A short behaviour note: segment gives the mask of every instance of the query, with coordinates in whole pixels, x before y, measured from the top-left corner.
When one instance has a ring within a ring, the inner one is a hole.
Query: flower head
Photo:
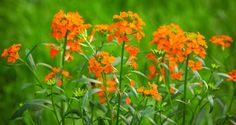
[[[89,72],[93,72],[97,77],[100,77],[102,72],[106,73],[107,74],[113,71],[112,64],[115,60],[115,57],[111,56],[106,52],[102,52],[98,53],[95,57],[92,57],[89,61]]]
[[[57,76],[57,74],[58,76],[61,71],[61,69],[60,68],[56,68],[54,67],[51,72],[47,75],[46,74],[45,81],[54,80],[54,81],[57,79],[55,79]],[[70,73],[67,71],[63,70],[61,75],[65,76],[66,77],[68,78],[71,77]],[[60,77],[57,84],[58,86],[62,86],[61,76],[60,75]]]
[[[224,48],[226,48],[230,46],[233,41],[234,40],[230,37],[226,35],[214,35],[216,36],[212,36],[210,40],[210,42],[214,43],[214,44],[222,46]]]
[[[20,44],[14,44],[8,48],[4,49],[3,53],[0,55],[3,57],[5,57],[9,59],[7,60],[10,64],[11,61],[11,63],[15,63],[17,59],[21,58],[20,57],[18,53],[18,51],[19,51],[21,46],[23,45]]]
[[[53,37],[59,40],[66,36],[66,34],[68,35],[68,39],[71,40],[80,33],[91,26],[90,24],[84,24],[84,20],[83,19],[80,15],[80,14],[76,12],[72,12],[64,13],[65,12],[61,10],[57,13],[56,13],[53,19],[52,24],[51,23]]]
[[[236,82],[236,70],[233,70],[227,73],[230,77],[231,78],[226,79],[230,81]]]

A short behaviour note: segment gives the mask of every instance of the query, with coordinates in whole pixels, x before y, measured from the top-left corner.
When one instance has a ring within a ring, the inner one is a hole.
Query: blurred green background
[[[122,11],[126,11],[130,10],[139,14],[146,24],[144,30],[146,37],[142,39],[139,46],[145,50],[149,47],[148,44],[152,37],[152,32],[156,30],[159,26],[172,23],[178,24],[183,30],[188,31],[199,32],[205,36],[209,44],[208,54],[212,56],[215,60],[219,60],[225,67],[221,70],[225,72],[236,68],[236,45],[234,42],[232,46],[223,51],[220,47],[212,46],[208,39],[213,35],[218,34],[225,34],[230,36],[236,41],[236,0],[154,0],[76,0],[0,0],[0,52],[7,47],[14,43],[19,43],[23,44],[24,48],[29,48],[38,43],[39,42],[48,42],[55,41],[51,35],[51,30],[50,26],[53,16],[61,9],[67,12],[70,11],[78,11],[83,17],[86,23],[94,24],[104,24],[112,22],[112,16]],[[1,58],[0,63],[0,102],[0,124],[6,124],[4,125],[15,123],[9,121],[10,117],[19,106],[19,104],[33,97],[33,89],[27,88],[26,85],[33,82],[32,76],[26,68],[22,66],[11,66],[7,65],[6,60]],[[48,51],[44,51],[43,46],[40,50],[34,53],[37,61],[46,62],[53,65],[49,58]],[[230,85],[226,85],[222,91],[229,91],[226,93],[222,93],[226,96],[230,94]]]

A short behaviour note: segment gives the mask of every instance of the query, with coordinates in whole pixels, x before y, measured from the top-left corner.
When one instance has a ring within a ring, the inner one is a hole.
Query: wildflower
[[[233,41],[233,40],[230,36],[224,35],[214,35],[216,36],[212,36],[210,40],[210,42],[214,43],[214,44],[222,46],[224,48],[230,47],[230,46]]]
[[[134,87],[135,83],[135,81],[134,80],[130,80],[130,86]]]
[[[152,63],[149,67],[149,70],[150,74],[148,76],[149,79],[152,79],[153,77],[158,75],[158,72],[157,72],[155,67]]]
[[[176,80],[174,79],[180,80],[182,75],[182,72],[177,72],[179,73],[173,73],[171,74],[172,78],[172,80]]]
[[[231,77],[226,80],[236,82],[236,70],[233,70],[227,73],[227,74]]]
[[[115,23],[111,24],[112,29],[111,30],[112,33],[110,34],[108,42],[109,41],[111,41],[111,38],[115,37],[118,41],[119,42],[126,41],[126,42],[130,39],[126,36],[129,35],[131,35],[138,40],[138,43],[141,40],[144,35],[144,31],[143,33],[142,28],[145,24],[142,20],[138,15],[139,14],[134,13],[130,11],[126,12],[121,12],[120,15],[114,15],[113,18],[114,22]]]
[[[11,61],[11,63],[15,63],[17,59],[21,58],[20,57],[18,53],[18,51],[19,51],[21,46],[23,45],[20,44],[13,44],[13,45],[6,49],[4,49],[3,53],[1,55],[2,57],[6,57],[9,59],[7,60],[10,64]]]
[[[157,85],[155,84],[151,84],[149,81],[148,84],[150,89],[146,89],[143,87],[138,88],[137,91],[137,92],[142,93],[143,93],[144,96],[150,96],[157,101],[160,101],[161,100],[161,96],[158,91],[157,89]]]
[[[89,72],[93,72],[97,77],[100,77],[101,73],[103,72],[107,74],[113,71],[112,64],[115,60],[115,57],[111,56],[106,52],[102,52],[98,53],[95,57],[92,57],[89,61]]]
[[[53,19],[52,24],[51,23],[53,37],[59,40],[66,36],[66,34],[68,35],[68,39],[71,40],[73,40],[75,36],[82,32],[86,29],[92,26],[89,24],[84,24],[84,20],[82,18],[79,13],[75,12],[73,12],[63,13],[65,12],[61,10],[57,13],[56,13]]]
[[[131,104],[131,99],[128,97],[126,97],[126,104],[129,105]]]
[[[100,99],[100,103],[104,104],[105,102],[105,98],[106,94],[105,96],[106,93],[108,98],[109,96],[108,95],[115,91],[116,89],[117,91],[117,86],[116,88],[117,82],[116,84],[115,79],[111,80],[108,78],[106,78],[106,87],[104,84],[99,87],[101,90],[102,91],[99,91],[97,95],[98,95]],[[98,80],[102,82],[103,82],[103,79],[99,78]]]
[[[202,68],[202,64],[201,61],[197,60],[199,61],[194,62],[193,60],[189,60],[188,64],[190,68],[194,71],[194,70],[198,70]]]
[[[169,92],[173,94],[175,92],[175,88],[174,87],[170,87]]]
[[[51,80],[55,81],[57,79],[55,79],[57,76],[59,72],[60,74],[61,70],[60,68],[53,68],[52,71],[53,72],[50,72],[47,76],[46,74],[45,81],[47,81]],[[63,70],[61,75],[65,76],[66,77],[68,78],[71,77],[69,72],[64,70]],[[60,77],[58,80],[57,86],[58,84],[58,86],[62,86],[61,76]]]

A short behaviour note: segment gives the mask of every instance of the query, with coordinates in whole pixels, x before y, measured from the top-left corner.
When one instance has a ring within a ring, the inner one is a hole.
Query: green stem
[[[185,125],[186,114],[186,98],[187,86],[187,82],[188,68],[188,64],[189,56],[187,56],[186,63],[185,73],[184,86],[184,96],[183,100],[185,103],[183,103],[184,107],[183,108],[183,120],[182,125]]]
[[[228,110],[228,112],[231,110],[232,104],[234,100],[235,90],[235,86],[233,82],[233,94],[231,99],[230,102]]]
[[[51,93],[51,97],[50,95],[52,104],[54,114],[56,118],[58,125],[60,124],[57,114],[54,102],[53,95],[53,90],[51,85],[50,87]]]
[[[119,82],[119,90],[120,88],[118,95],[118,105],[117,112],[116,121],[116,125],[120,124],[119,123],[119,117],[120,109],[121,99],[122,85],[122,77],[123,69],[123,65],[124,51],[125,41],[123,41],[122,44],[121,59],[120,73]]]
[[[61,72],[63,72],[65,60],[65,56],[66,48],[67,38],[68,32],[67,30],[64,40],[64,42],[62,46],[63,48],[61,52],[61,57],[60,64]],[[66,124],[65,123],[64,114],[64,103],[62,99],[61,104],[61,111],[60,109],[61,119],[62,125]],[[63,89],[63,82],[64,84],[63,80],[64,82],[63,75],[61,75],[61,80],[62,84],[61,88]]]
[[[108,114],[110,115],[111,119],[109,122],[110,125],[112,125],[112,114],[109,100],[107,92],[107,85],[106,80],[106,76],[103,72],[102,75],[105,91],[104,89],[105,97],[105,99],[108,106]]]

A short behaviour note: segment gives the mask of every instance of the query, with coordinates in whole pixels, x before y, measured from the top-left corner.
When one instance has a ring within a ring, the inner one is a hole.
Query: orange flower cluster
[[[157,89],[157,85],[155,84],[151,84],[149,81],[148,84],[150,88],[151,89],[146,89],[143,87],[138,88],[137,91],[137,92],[141,93],[145,96],[149,96],[149,95],[153,97],[155,100],[160,101],[161,100],[161,96],[158,91]]]
[[[230,81],[236,82],[236,70],[232,70],[234,71],[231,71],[227,73],[231,78],[226,79]]]
[[[84,41],[83,40],[78,38],[78,35],[85,30],[92,26],[89,24],[84,24],[84,21],[80,15],[76,12],[68,12],[66,15],[61,9],[54,17],[51,26],[52,26],[52,30],[54,38],[55,38],[58,40],[63,39],[61,38],[67,37],[66,46],[65,60],[69,62],[75,58],[71,55],[71,52],[82,52],[82,50],[80,46],[80,43]],[[60,47],[56,47],[55,45],[51,45],[50,48],[50,54],[51,58],[54,58],[59,52]]]
[[[138,65],[136,61],[137,59],[136,55],[139,53],[139,49],[135,47],[130,46],[132,45],[127,45],[126,44],[125,49],[129,54],[130,56],[128,60],[128,64],[129,64],[135,69],[139,68],[138,67]]]
[[[3,53],[1,55],[2,57],[6,57],[9,59],[6,61],[13,63],[15,63],[17,59],[21,58],[20,57],[18,53],[18,51],[19,51],[21,46],[23,45],[20,44],[13,44],[13,45],[6,49],[4,49]]]
[[[212,43],[222,46],[224,48],[226,48],[230,46],[233,41],[234,40],[230,37],[226,35],[214,35],[216,36],[212,36],[210,40]]]
[[[53,30],[52,33],[53,33],[53,37],[59,40],[60,39],[61,39],[67,35],[68,40],[73,40],[75,36],[76,36],[83,31],[92,26],[89,24],[84,24],[84,20],[82,18],[79,13],[75,12],[68,12],[67,14],[63,13],[65,12],[61,10],[54,16],[51,26]]]
[[[54,80],[55,80],[56,77],[61,70],[60,68],[55,68],[55,66],[52,70],[52,72],[47,75],[46,74],[45,81]],[[71,77],[69,72],[64,70],[62,71],[62,75],[69,78],[70,77]],[[62,83],[61,78],[60,78],[57,84],[58,86],[62,86]]]
[[[198,56],[201,58],[205,58],[206,53],[205,48],[207,48],[207,45],[205,41],[203,36],[199,33],[188,32],[184,32],[179,26],[174,24],[169,24],[171,25],[166,25],[162,26],[159,28],[153,33],[154,37],[152,41],[148,44],[157,44],[157,50],[161,50],[165,52],[164,62],[168,61],[170,73],[172,74],[172,79],[180,79],[182,74],[183,73],[177,72],[176,73],[175,68],[178,67],[178,63],[180,63],[184,61],[186,57],[190,55],[194,56]],[[192,65],[193,70],[197,70],[201,69],[200,64],[198,64],[202,62],[196,62],[197,64],[196,65],[198,66]],[[150,55],[149,56],[153,61],[154,56]],[[190,60],[191,63],[194,60]]]
[[[97,32],[100,32],[106,34],[110,32],[111,32],[112,28],[111,25],[105,24],[101,24],[99,25],[95,25],[95,27],[92,32],[92,36],[93,35]]]
[[[107,87],[106,89],[104,84],[100,86],[101,91],[98,92],[98,96],[100,97],[100,103],[104,104],[105,102],[105,97],[106,95],[104,94],[108,94],[114,92],[116,89],[117,91],[116,83],[114,79],[112,80],[111,81],[108,77],[106,80],[106,83]],[[101,80],[100,78],[99,81],[103,82],[102,78]],[[104,93],[107,91],[109,93]]]
[[[155,66],[152,64],[150,64],[149,69],[150,74],[148,76],[149,79],[152,79],[153,77],[158,75],[158,71],[157,73]]]
[[[107,74],[113,71],[112,64],[115,60],[115,57],[111,56],[106,52],[102,52],[98,53],[95,57],[92,57],[89,61],[89,72],[93,72],[97,77],[100,77],[102,72],[106,73]]]
[[[142,20],[138,15],[139,14],[134,13],[130,11],[126,12],[121,12],[120,15],[114,15],[113,18],[114,22],[115,23],[111,24],[111,29],[108,29],[113,33],[108,36],[108,41],[111,42],[113,37],[115,37],[118,41],[119,42],[126,41],[127,43],[128,39],[127,35],[133,35],[133,38],[136,38],[138,41],[139,42],[142,38],[144,35],[144,31],[143,33],[142,28],[145,24]]]

